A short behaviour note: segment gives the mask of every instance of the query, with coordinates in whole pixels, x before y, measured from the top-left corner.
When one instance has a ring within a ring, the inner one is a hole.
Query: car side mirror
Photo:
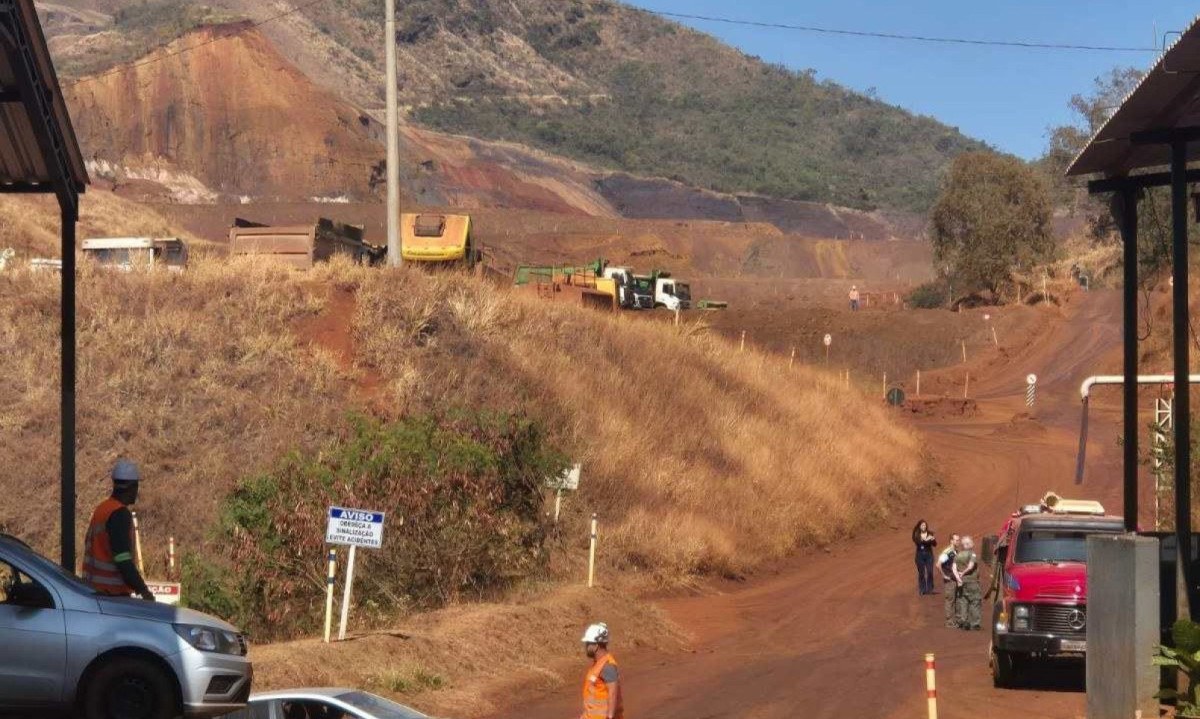
[[[998,535],[988,535],[983,537],[982,556],[983,561],[986,565],[990,566],[994,564],[998,542]]]
[[[25,608],[40,609],[52,609],[56,606],[50,591],[40,584],[33,582],[20,582],[15,584],[9,589],[8,604]]]

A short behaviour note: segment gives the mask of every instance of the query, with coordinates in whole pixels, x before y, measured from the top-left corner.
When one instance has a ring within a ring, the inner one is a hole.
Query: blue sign
[[[378,549],[382,547],[382,541],[385,513],[359,509],[336,507],[329,507],[326,539],[326,543],[333,544],[359,546]]]

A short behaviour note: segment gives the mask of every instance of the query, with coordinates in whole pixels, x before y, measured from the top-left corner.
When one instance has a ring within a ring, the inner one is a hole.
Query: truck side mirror
[[[996,555],[996,550],[998,543],[998,535],[988,535],[983,537],[982,556],[983,562],[990,567],[994,562]]]

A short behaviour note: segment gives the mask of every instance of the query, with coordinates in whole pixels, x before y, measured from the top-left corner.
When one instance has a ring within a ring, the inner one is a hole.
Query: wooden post
[[[915,396],[919,397],[921,393],[921,372],[918,368],[916,375],[916,394]]]
[[[964,396],[963,394],[964,399],[968,399],[969,385],[969,373],[966,373],[964,383]]]
[[[789,368],[793,368],[796,350],[793,344],[791,351],[789,362]]]
[[[962,351],[962,362],[965,364],[967,361],[967,353],[965,343],[965,339],[961,341]]]
[[[997,348],[998,346],[998,339],[995,327],[991,325],[991,331],[993,336],[994,344]]]
[[[739,351],[744,351],[745,345],[746,331],[742,329]]]
[[[352,588],[356,554],[356,545],[351,545],[350,547],[340,617],[340,624],[338,638],[339,642],[345,640],[352,591]]]
[[[134,533],[136,561],[139,573],[145,576],[144,563],[142,553],[138,517],[136,511],[131,511],[132,522]]]

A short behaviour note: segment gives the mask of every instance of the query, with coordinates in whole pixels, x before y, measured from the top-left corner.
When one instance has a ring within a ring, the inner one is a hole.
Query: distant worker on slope
[[[849,306],[852,311],[858,311],[860,306],[860,294],[856,285],[853,285],[849,293]]]
[[[587,627],[582,638],[587,656],[594,661],[587,673],[583,687],[583,710],[579,719],[624,719],[623,698],[619,681],[619,673],[616,660],[608,650],[609,632],[607,625],[603,623],[596,623]]]
[[[83,572],[83,580],[99,593],[111,596],[129,596],[134,594],[153,602],[154,596],[147,586],[136,565],[132,514],[129,507],[137,501],[140,475],[137,465],[122,458],[115,465],[111,474],[113,488],[111,496],[99,504],[93,513],[85,538]]]
[[[975,545],[972,537],[965,535],[962,539],[962,548],[954,558],[953,571],[958,587],[956,606],[956,617],[959,628],[966,630],[981,630],[981,616],[982,594],[979,578],[979,569],[977,557],[974,551]]]

